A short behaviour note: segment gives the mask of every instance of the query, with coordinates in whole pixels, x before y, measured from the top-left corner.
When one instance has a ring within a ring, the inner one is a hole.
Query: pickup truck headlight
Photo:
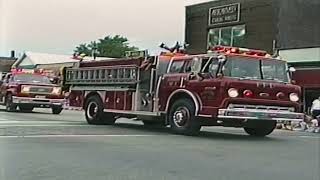
[[[61,89],[62,91],[61,87],[54,87],[52,93],[56,95],[60,95],[61,93]]]
[[[30,92],[30,88],[32,87],[28,86],[22,86],[21,89],[21,93],[29,93]]]
[[[299,94],[293,93],[292,93],[289,95],[290,101],[294,102],[298,102],[300,99],[298,95]]]

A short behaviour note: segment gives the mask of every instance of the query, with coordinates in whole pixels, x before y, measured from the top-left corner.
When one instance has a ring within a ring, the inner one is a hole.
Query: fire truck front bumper
[[[218,113],[218,118],[221,119],[227,119],[254,120],[263,120],[284,121],[294,121],[299,122],[304,121],[304,114],[302,113],[297,113],[288,111],[272,110],[268,110],[248,109],[220,109]]]
[[[18,97],[14,96],[13,99],[13,103],[17,105],[29,105],[34,107],[47,108],[53,107],[56,106],[63,106],[65,102],[65,100],[63,99],[56,99],[38,98],[22,97]]]

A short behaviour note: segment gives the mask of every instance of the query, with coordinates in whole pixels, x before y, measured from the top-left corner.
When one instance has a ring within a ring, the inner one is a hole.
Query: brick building
[[[189,44],[188,53],[205,53],[210,46],[220,45],[244,47],[265,50],[272,54],[277,53],[298,70],[294,74],[294,78],[303,89],[304,95],[305,110],[307,111],[310,106],[313,99],[320,95],[320,23],[319,19],[320,5],[320,0],[237,0],[218,0],[189,6],[186,7],[186,18],[185,41]]]

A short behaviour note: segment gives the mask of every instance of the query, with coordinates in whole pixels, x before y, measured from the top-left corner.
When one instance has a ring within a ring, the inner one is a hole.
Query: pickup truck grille
[[[288,107],[272,106],[255,105],[250,105],[234,104],[230,104],[228,107],[228,109],[246,109],[259,110],[263,110],[280,111],[285,111],[294,112],[295,110],[296,109],[292,107]]]
[[[46,94],[48,94],[52,92],[53,88],[49,87],[31,87],[30,89],[30,93]]]

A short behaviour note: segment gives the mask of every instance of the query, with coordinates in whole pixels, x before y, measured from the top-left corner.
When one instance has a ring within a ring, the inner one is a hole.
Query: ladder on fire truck
[[[138,83],[138,69],[139,67],[135,65],[128,65],[126,66],[114,66],[110,67],[80,68],[73,68],[67,69],[66,74],[66,84],[71,85],[133,85],[137,83]]]

